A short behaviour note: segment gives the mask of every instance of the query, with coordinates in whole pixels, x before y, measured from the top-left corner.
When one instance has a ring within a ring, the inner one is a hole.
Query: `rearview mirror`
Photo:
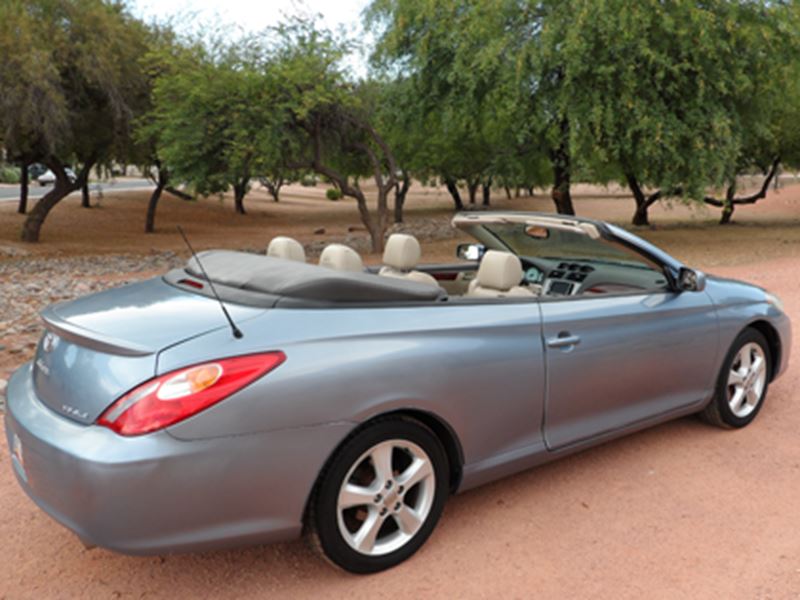
[[[706,277],[704,272],[684,267],[680,269],[678,280],[678,286],[681,291],[694,291],[699,292],[704,290],[706,285]]]
[[[481,244],[467,243],[457,245],[456,254],[457,258],[470,261],[479,261],[486,251],[486,247]]]

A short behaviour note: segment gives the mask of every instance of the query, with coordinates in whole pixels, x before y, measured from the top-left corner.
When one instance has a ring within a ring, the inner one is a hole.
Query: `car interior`
[[[460,262],[449,264],[420,264],[422,253],[420,244],[414,236],[403,233],[392,234],[387,240],[380,268],[366,267],[358,253],[344,244],[331,244],[325,247],[319,258],[319,266],[336,271],[362,273],[438,287],[451,299],[558,298],[577,296],[593,297],[611,294],[637,293],[668,290],[668,280],[662,268],[636,252],[618,243],[587,234],[578,228],[562,228],[522,222],[490,222],[464,228],[481,243],[459,245],[455,253]],[[302,243],[281,235],[271,241],[267,250],[267,256],[298,262],[307,262]]]

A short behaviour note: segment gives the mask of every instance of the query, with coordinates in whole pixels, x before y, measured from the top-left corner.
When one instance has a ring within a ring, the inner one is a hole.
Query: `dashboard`
[[[652,269],[631,267],[623,264],[596,262],[590,264],[586,261],[537,258],[535,264],[532,259],[521,257],[524,265],[524,283],[530,287],[540,287],[542,296],[570,296],[582,293],[600,294],[605,293],[620,293],[666,288],[667,282],[663,274]]]

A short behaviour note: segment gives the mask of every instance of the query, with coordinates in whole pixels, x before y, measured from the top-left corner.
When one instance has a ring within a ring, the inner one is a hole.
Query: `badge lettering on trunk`
[[[82,411],[74,407],[62,403],[62,411],[66,414],[75,417],[84,421],[88,419],[88,412]]]

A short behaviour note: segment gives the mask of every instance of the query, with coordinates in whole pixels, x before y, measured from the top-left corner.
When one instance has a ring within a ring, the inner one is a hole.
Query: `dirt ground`
[[[451,498],[435,534],[415,557],[392,571],[364,578],[343,574],[316,559],[301,542],[194,555],[140,558],[122,556],[100,549],[86,551],[74,536],[46,516],[27,499],[14,480],[4,438],[0,448],[0,598],[269,598],[330,597],[367,598],[398,596],[414,598],[669,598],[800,599],[800,448],[796,434],[800,423],[800,335],[796,335],[792,351],[795,359],[788,372],[771,386],[765,407],[752,426],[736,432],[716,430],[692,418],[681,419]],[[46,260],[61,255],[179,250],[181,244],[170,228],[182,220],[199,247],[264,245],[276,233],[289,233],[308,243],[321,237],[346,237],[348,226],[358,226],[353,204],[327,202],[298,187],[278,205],[254,197],[248,217],[234,216],[229,204],[207,199],[198,207],[175,200],[166,201],[159,216],[160,233],[146,238],[140,234],[144,197],[135,193],[104,199],[100,208],[83,211],[72,201],[57,208],[45,227],[42,245],[34,250],[15,243],[20,221],[9,206],[0,206],[0,249]],[[800,312],[800,185],[774,192],[758,206],[737,209],[735,226],[720,228],[710,224],[717,212],[659,208],[653,211],[654,228],[638,232],[689,263],[717,274],[744,279],[771,289],[783,299],[789,315]],[[631,214],[632,200],[598,195],[591,190],[576,201],[579,213],[624,223]],[[447,219],[447,197],[435,190],[409,199],[409,220]],[[541,198],[496,201],[496,208],[550,210],[550,201]],[[451,257],[454,239],[425,243],[425,258],[439,260]],[[325,236],[312,233],[324,222]]]

